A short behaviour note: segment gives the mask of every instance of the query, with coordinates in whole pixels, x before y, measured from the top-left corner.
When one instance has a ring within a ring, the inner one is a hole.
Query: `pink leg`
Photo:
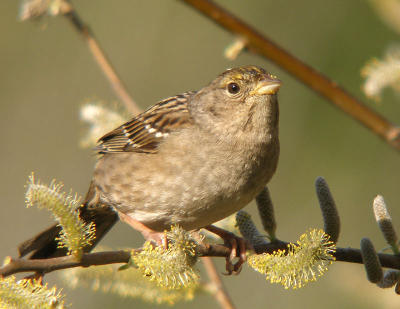
[[[158,232],[151,229],[144,225],[144,224],[121,212],[118,212],[118,213],[120,220],[126,223],[132,227],[134,229],[140,232],[146,240],[149,240],[156,244],[160,246],[163,246],[166,250],[168,246],[168,245],[166,233],[162,232]]]
[[[211,225],[204,227],[209,231],[219,236],[223,239],[226,244],[231,246],[231,251],[230,256],[226,258],[226,269],[228,275],[235,274],[239,274],[241,270],[243,264],[246,260],[246,242],[243,238],[239,237],[232,233],[221,228]],[[233,265],[233,260],[237,257],[240,259]]]

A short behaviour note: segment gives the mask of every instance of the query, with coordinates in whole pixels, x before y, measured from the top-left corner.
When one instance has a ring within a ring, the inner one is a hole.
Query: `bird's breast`
[[[236,145],[222,144],[216,139],[211,139],[201,135],[193,137],[193,133],[188,136],[183,134],[174,136],[164,143],[157,154],[124,153],[107,155],[100,159],[96,168],[94,180],[100,191],[102,200],[113,205],[114,207],[155,230],[162,230],[169,228],[171,224],[178,224],[187,229],[196,229],[217,221],[237,211],[247,205],[265,185],[269,181],[276,169],[279,153],[279,144],[277,139],[273,139],[256,147],[240,147]]]

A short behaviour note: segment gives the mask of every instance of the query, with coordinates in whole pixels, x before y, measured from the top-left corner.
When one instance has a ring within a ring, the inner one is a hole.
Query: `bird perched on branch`
[[[245,258],[244,240],[211,224],[243,208],[264,188],[276,170],[279,154],[278,124],[279,114],[277,94],[282,82],[255,65],[226,70],[207,86],[196,92],[188,92],[163,100],[136,117],[100,138],[96,150],[100,154],[85,202],[79,210],[81,218],[87,222],[94,222],[96,226],[96,241],[84,250],[90,251],[119,218],[141,232],[145,238],[159,244],[163,243],[163,231],[175,223],[188,230],[205,228],[219,235],[232,246],[232,251],[228,265],[228,272],[238,271]],[[59,226],[54,226],[23,243],[19,248],[21,257],[31,252],[30,258],[44,258],[65,255],[65,249],[57,248],[56,238],[60,231]],[[234,266],[230,263],[238,253],[240,260]]]

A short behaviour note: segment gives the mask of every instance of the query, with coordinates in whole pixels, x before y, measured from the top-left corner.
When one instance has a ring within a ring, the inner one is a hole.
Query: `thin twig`
[[[72,24],[82,36],[86,41],[91,52],[95,60],[110,83],[115,93],[119,98],[125,105],[128,110],[134,114],[138,114],[140,112],[140,108],[138,106],[127,91],[125,86],[113,67],[111,63],[100,46],[93,33],[90,29],[82,20],[78,14],[75,8],[71,8],[73,10],[63,15],[68,18]]]
[[[204,265],[209,278],[213,285],[215,289],[215,297],[218,302],[223,309],[235,309],[235,307],[229,295],[224,286],[219,274],[213,261],[211,257],[204,256],[202,259]]]
[[[271,60],[291,74],[319,94],[326,98],[346,113],[371,130],[394,148],[400,151],[400,129],[392,124],[382,116],[368,107],[361,101],[350,94],[337,84],[300,60],[296,58],[288,52],[244,22],[239,18],[212,1],[208,0],[183,0],[183,1],[202,13],[230,32],[247,40],[247,47],[253,51]]]
[[[89,253],[83,254],[81,260],[77,260],[73,255],[47,259],[10,259],[5,266],[0,267],[0,276],[5,277],[16,273],[27,272],[35,272],[48,273],[57,270],[78,267],[87,267],[97,265],[102,265],[118,263],[128,263],[131,254],[130,251],[118,251],[112,251]],[[363,264],[360,249],[348,248],[337,248],[334,254],[336,261],[340,261],[354,263]],[[224,245],[199,245],[198,250],[200,256],[229,257],[231,251],[229,247]],[[400,257],[395,255],[377,253],[382,267],[400,270]],[[287,249],[287,242],[276,241],[255,248],[256,254],[265,253],[271,253],[279,249]]]

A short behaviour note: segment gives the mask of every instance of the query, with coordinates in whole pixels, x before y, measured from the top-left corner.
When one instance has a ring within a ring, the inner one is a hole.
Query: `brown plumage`
[[[196,92],[187,92],[182,94],[163,100],[136,117],[100,138],[99,143],[96,149],[99,153],[132,152],[155,153],[158,143],[173,130],[184,128],[192,121],[187,108],[187,102]]]
[[[264,187],[276,170],[279,154],[278,124],[279,112],[277,97],[280,81],[260,68],[253,66],[246,66],[225,71],[207,86],[196,92],[188,92],[162,101],[136,117],[100,138],[97,150],[100,156],[96,165],[91,185],[84,206],[79,210],[84,221],[95,221],[97,242],[117,220],[117,215],[137,229],[147,238],[152,238],[156,233],[168,228],[173,224],[178,224],[188,230],[205,227],[241,209],[255,197]],[[54,235],[60,231],[55,226],[20,246],[21,256],[33,252],[32,258],[42,258],[66,253],[55,249]]]

